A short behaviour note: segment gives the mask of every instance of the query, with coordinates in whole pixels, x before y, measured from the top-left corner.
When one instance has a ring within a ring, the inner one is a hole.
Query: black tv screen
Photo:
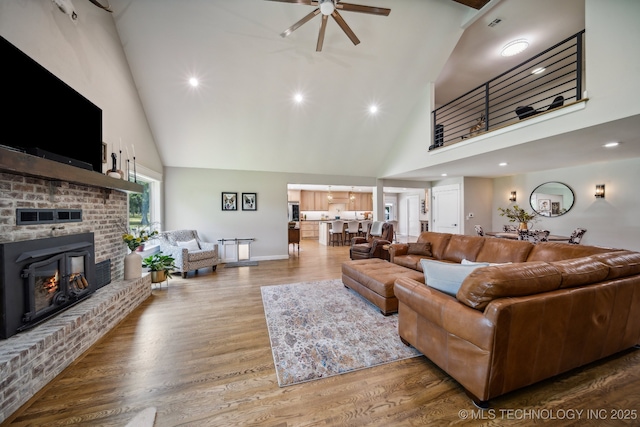
[[[3,89],[0,93],[0,98],[3,105],[3,112],[0,116],[1,136],[0,144],[32,154],[102,173],[102,110],[5,39],[0,37],[0,56],[2,63],[0,67],[0,78],[3,83]]]

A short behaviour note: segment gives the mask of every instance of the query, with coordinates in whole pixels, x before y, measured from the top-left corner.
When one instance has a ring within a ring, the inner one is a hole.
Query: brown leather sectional
[[[504,264],[478,268],[465,278],[455,297],[431,288],[415,278],[401,277],[395,280],[394,293],[399,302],[399,334],[404,343],[411,344],[460,383],[478,406],[485,406],[489,400],[508,392],[554,376],[640,344],[640,252],[561,243],[533,243],[496,238],[423,232],[417,243],[430,243],[431,256],[410,253],[408,244],[395,244],[389,249],[393,264],[421,271],[420,259],[425,258],[457,263],[463,259]]]

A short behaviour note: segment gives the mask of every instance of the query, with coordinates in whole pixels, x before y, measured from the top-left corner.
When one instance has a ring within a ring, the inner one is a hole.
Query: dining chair
[[[535,244],[541,242],[547,242],[550,231],[548,230],[530,230],[518,230],[519,236],[519,240],[529,241]]]
[[[385,221],[393,226],[393,236],[392,243],[397,243],[397,232],[396,232],[398,224],[398,221],[394,220]]]
[[[483,227],[480,225],[475,225],[474,227],[476,232],[478,236],[484,236],[484,234]]]
[[[352,237],[358,236],[360,231],[359,229],[360,225],[360,221],[348,221],[347,224],[347,228],[345,231],[345,240],[350,242]]]
[[[331,222],[331,227],[329,231],[330,240],[330,244],[335,247],[335,243],[344,244],[343,236],[344,234],[344,221],[338,220]]]
[[[568,243],[573,244],[580,244],[582,238],[586,232],[587,230],[583,228],[582,228],[577,227],[572,233],[568,241]]]

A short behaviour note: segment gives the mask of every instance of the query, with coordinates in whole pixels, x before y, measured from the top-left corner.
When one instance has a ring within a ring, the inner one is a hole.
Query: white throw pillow
[[[488,263],[458,264],[424,259],[420,260],[424,272],[426,285],[433,288],[455,297],[464,280],[474,269],[490,265]]]
[[[193,240],[185,241],[184,242],[178,241],[176,242],[177,246],[181,247],[185,247],[190,251],[196,251],[200,250],[200,248],[196,239],[191,239]]]

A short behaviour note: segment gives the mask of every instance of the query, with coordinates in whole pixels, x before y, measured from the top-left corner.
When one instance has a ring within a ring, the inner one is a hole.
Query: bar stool
[[[366,221],[366,220],[361,222],[361,226],[360,230],[361,236],[366,238],[370,227],[372,222],[370,221]]]
[[[350,242],[352,237],[358,236],[359,234],[359,228],[360,224],[359,221],[348,221],[347,224],[347,228],[345,231],[346,237],[345,235],[345,240],[346,242]]]
[[[329,231],[330,239],[330,243],[333,247],[337,243],[344,244],[343,236],[344,232],[344,222],[340,220],[336,220],[331,222],[331,228]]]

